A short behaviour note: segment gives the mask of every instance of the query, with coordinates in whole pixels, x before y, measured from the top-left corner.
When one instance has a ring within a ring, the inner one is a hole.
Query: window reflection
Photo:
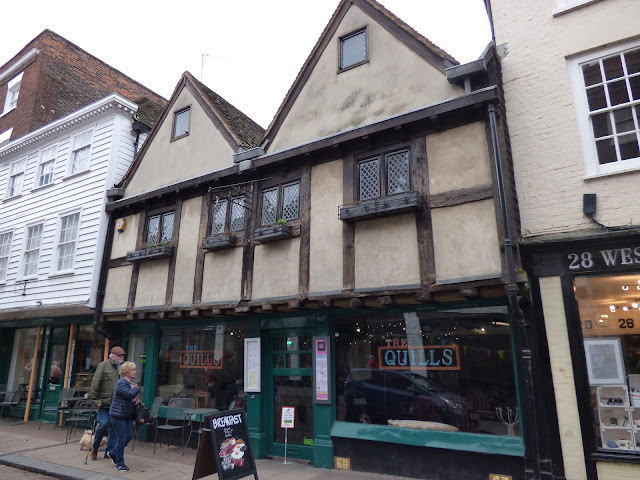
[[[511,336],[506,307],[494,307],[428,312],[413,312],[385,315],[373,315],[345,318],[336,322],[336,388],[338,405],[337,412],[338,420],[440,430],[461,431],[501,435],[519,435],[519,424],[516,420],[517,403],[511,346]],[[508,410],[512,415],[513,425],[509,428]]]

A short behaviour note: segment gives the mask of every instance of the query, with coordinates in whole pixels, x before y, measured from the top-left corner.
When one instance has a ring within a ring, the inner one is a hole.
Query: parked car
[[[386,424],[388,420],[413,420],[428,421],[449,424],[465,431],[475,430],[478,426],[478,415],[466,400],[458,395],[438,389],[422,375],[411,371],[405,371],[361,368],[363,369],[352,369],[345,383],[344,395],[346,406],[346,420],[354,422]]]

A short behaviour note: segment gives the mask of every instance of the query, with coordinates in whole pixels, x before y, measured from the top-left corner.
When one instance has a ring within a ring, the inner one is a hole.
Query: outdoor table
[[[185,418],[189,417],[190,420],[192,419],[199,423],[203,423],[203,417],[206,415],[218,412],[219,410],[215,408],[191,408],[189,409],[184,409]],[[190,431],[188,438],[183,448],[183,454],[190,440],[191,436],[193,432],[193,421],[190,421]],[[210,429],[202,425],[198,429],[198,447],[200,444],[200,437],[203,431],[210,431]]]

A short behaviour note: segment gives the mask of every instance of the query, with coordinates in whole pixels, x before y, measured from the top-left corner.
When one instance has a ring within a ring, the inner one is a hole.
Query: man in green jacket
[[[96,460],[98,449],[103,437],[110,431],[111,422],[109,411],[116,383],[119,378],[118,370],[124,359],[125,352],[120,346],[114,346],[110,352],[109,359],[100,363],[97,368],[93,378],[90,391],[88,397],[98,402],[98,410],[96,418],[97,425],[92,450],[90,455],[92,460]],[[116,435],[109,434],[104,457],[115,459]]]

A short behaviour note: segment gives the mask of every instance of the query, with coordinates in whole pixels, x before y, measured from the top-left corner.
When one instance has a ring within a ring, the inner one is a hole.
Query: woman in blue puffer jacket
[[[128,471],[129,469],[124,463],[124,451],[126,446],[133,437],[133,424],[136,404],[140,401],[139,396],[140,390],[135,382],[136,370],[136,365],[132,362],[124,362],[120,367],[119,372],[120,378],[116,383],[113,397],[109,412],[113,429],[116,435],[117,439],[114,458],[113,454],[109,455],[116,465],[117,469],[123,471]]]

